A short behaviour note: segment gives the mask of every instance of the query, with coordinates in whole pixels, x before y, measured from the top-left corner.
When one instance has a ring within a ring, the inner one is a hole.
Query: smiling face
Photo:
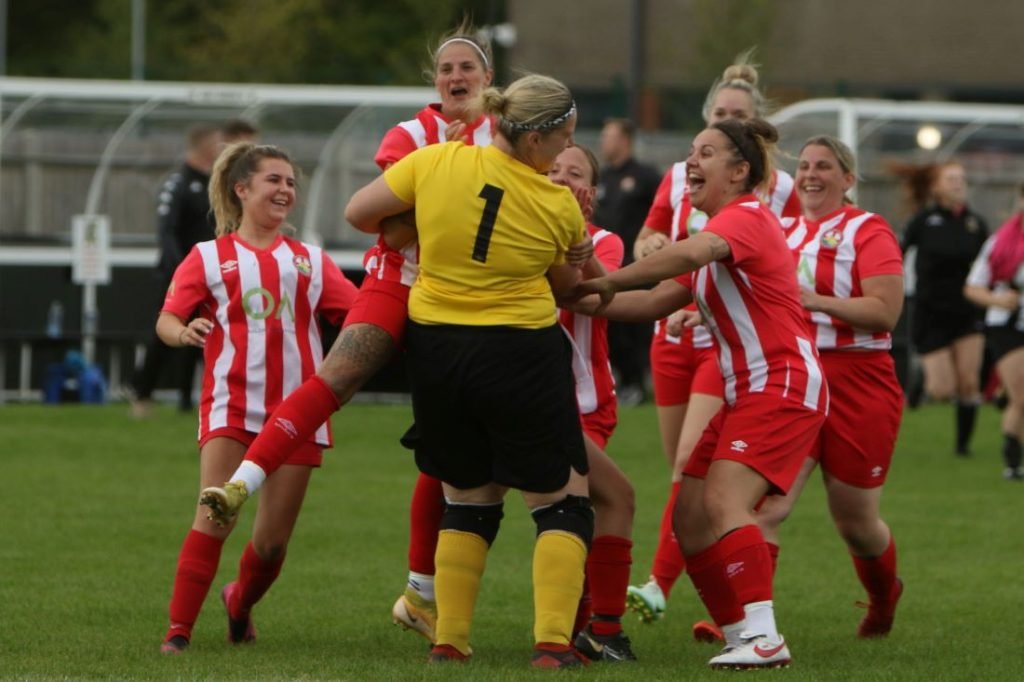
[[[734,147],[725,134],[713,128],[708,128],[699,133],[694,141],[686,161],[687,182],[692,205],[698,209],[711,216],[734,199],[744,194],[746,182],[749,172],[749,164],[745,162],[736,162],[734,158]]]
[[[591,201],[596,190],[596,180],[594,170],[582,148],[571,146],[563,150],[556,158],[553,167],[547,172],[548,176],[555,184],[570,187],[579,202],[581,194],[588,195]],[[585,208],[582,204],[581,209]]]
[[[846,192],[853,186],[855,179],[853,172],[845,171],[832,150],[823,145],[809,144],[801,151],[795,178],[795,184],[804,214],[813,221],[837,210],[842,206]]]
[[[466,42],[457,41],[451,43],[438,53],[435,70],[434,85],[441,98],[441,110],[449,119],[470,121],[473,116],[470,110],[470,105],[481,91],[491,83],[493,72],[485,67],[479,51]]]
[[[245,184],[240,183],[235,186],[235,191],[242,205],[242,223],[266,229],[276,229],[284,222],[296,199],[296,185],[294,169],[290,163],[281,159],[265,158],[260,162],[257,170]]]
[[[708,115],[707,124],[712,124],[727,119],[747,120],[755,117],[753,97],[744,90],[734,87],[724,87],[719,90],[715,97]]]

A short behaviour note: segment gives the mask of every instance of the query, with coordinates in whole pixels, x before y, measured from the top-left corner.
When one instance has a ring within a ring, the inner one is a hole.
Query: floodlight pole
[[[7,0],[0,0],[0,76],[6,76],[6,71],[7,35]]]
[[[645,82],[646,18],[646,0],[633,0],[630,4],[630,24],[628,94],[628,115],[636,125],[640,127],[642,118],[641,103],[642,93]]]
[[[132,0],[131,11],[131,80],[144,80],[146,39],[145,32],[145,0]],[[0,0],[1,5],[6,0]]]

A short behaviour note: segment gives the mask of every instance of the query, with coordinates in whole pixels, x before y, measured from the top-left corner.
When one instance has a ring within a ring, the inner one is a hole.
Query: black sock
[[[968,445],[974,430],[977,414],[977,405],[972,402],[958,402],[956,404],[956,453],[960,455],[964,455],[968,454]]]
[[[1019,439],[1015,436],[1008,434],[1003,434],[1003,454],[1004,462],[1007,468],[1016,469],[1021,466],[1022,458],[1022,445]]]

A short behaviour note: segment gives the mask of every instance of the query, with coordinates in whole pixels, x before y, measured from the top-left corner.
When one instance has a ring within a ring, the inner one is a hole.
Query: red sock
[[[593,612],[596,618],[592,620],[591,625],[594,633],[600,635],[616,634],[622,630],[620,620],[625,610],[625,602],[632,560],[631,555],[632,541],[627,538],[608,535],[602,535],[593,540],[586,562],[586,572],[591,594]]]
[[[677,481],[672,484],[669,498],[664,509],[660,528],[658,545],[652,566],[651,573],[667,600],[676,581],[686,568],[686,563],[680,548],[678,540],[673,529],[673,515],[676,502],[682,482]]]
[[[584,585],[578,605],[572,632],[572,640],[575,640],[576,636],[587,626],[590,621],[592,613],[592,603],[588,584],[585,576]]]
[[[169,609],[170,627],[165,639],[178,635],[190,638],[192,629],[217,571],[224,540],[191,529],[187,535],[180,550]]]
[[[768,547],[757,524],[749,524],[728,533],[715,544],[719,547],[720,567],[732,587],[738,602],[743,605],[755,602],[772,600],[772,562]]]
[[[340,408],[337,397],[324,380],[317,375],[313,375],[276,407],[257,437],[247,449],[245,460],[253,462],[261,467],[268,477],[273,473],[328,420],[331,415]]]
[[[894,540],[891,536],[890,541],[885,551],[879,557],[862,557],[852,556],[856,572],[872,603],[884,603],[890,600],[896,589],[897,572],[896,551]]]
[[[244,619],[254,605],[258,602],[271,586],[280,573],[285,558],[283,555],[272,561],[265,561],[258,555],[250,541],[245,548],[239,566],[238,589],[234,590],[233,597],[228,606],[232,618],[239,620]]]
[[[772,564],[772,575],[774,576],[777,570],[778,558],[780,551],[779,545],[770,542],[766,542],[767,546],[770,556]]]
[[[686,557],[686,565],[689,577],[713,621],[720,627],[739,622],[745,618],[745,612],[737,598],[720,562],[719,545],[715,543],[700,553]]]
[[[441,480],[420,473],[414,489],[410,511],[410,531],[408,557],[410,571],[430,575],[436,574],[434,558],[437,546],[439,529],[445,506]]]

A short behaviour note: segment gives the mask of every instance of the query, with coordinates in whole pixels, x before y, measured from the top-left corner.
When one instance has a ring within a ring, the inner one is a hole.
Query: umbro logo
[[[736,440],[731,442],[731,450],[738,452],[745,452],[746,448],[748,447],[748,443],[742,440]]]
[[[230,260],[222,263],[220,267],[223,273],[234,271],[238,268],[238,260]]]
[[[884,471],[884,468],[880,466],[875,466],[871,471],[872,477],[877,477],[881,476]]]
[[[285,432],[290,438],[294,439],[297,437],[298,433],[297,429],[291,421],[283,418],[277,418],[275,421],[275,426]]]
[[[731,578],[737,575],[743,571],[744,567],[744,561],[737,562],[731,563],[726,566],[726,572],[727,576]]]

